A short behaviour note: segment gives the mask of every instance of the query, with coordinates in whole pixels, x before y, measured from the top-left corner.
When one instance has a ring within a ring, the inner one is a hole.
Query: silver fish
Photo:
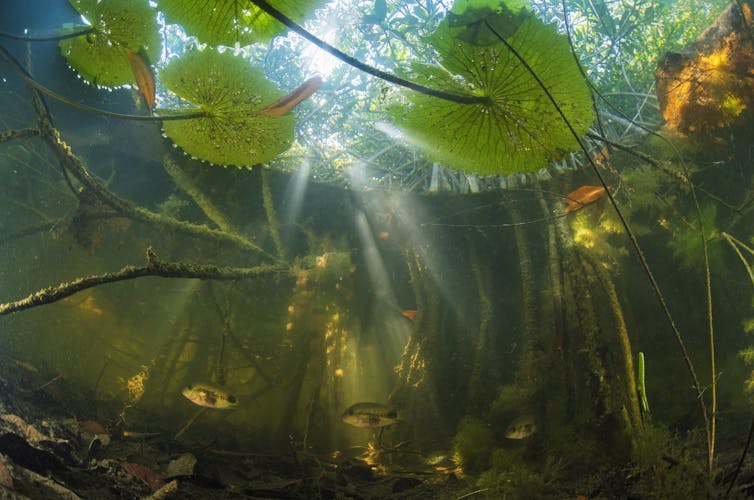
[[[535,416],[531,414],[526,414],[514,419],[507,427],[505,433],[505,438],[516,440],[524,439],[532,435],[537,431],[536,420]]]
[[[353,426],[361,428],[370,428],[389,426],[397,421],[397,409],[383,404],[370,402],[361,402],[353,405],[346,409],[342,416],[343,421]]]

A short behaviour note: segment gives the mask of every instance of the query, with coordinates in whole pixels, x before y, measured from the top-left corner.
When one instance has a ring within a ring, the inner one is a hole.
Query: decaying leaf
[[[127,462],[121,462],[121,467],[130,474],[144,482],[152,491],[157,491],[165,485],[164,481],[152,470],[144,466],[135,463]]]
[[[150,65],[145,55],[134,51],[130,49],[126,49],[126,53],[134,75],[139,90],[146,100],[147,106],[150,111],[154,108],[156,93],[155,78]]]
[[[308,80],[285,96],[260,110],[261,115],[277,117],[286,114],[294,108],[298,104],[309,97],[321,86],[322,78],[317,76]]]

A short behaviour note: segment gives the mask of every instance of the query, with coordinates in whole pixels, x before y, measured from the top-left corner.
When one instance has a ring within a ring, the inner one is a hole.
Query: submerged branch
[[[147,250],[147,263],[143,266],[126,266],[115,272],[89,276],[62,283],[58,285],[45,288],[16,301],[0,304],[0,316],[30,308],[59,301],[83,290],[105,284],[134,279],[147,276],[152,276],[170,278],[187,278],[224,281],[255,278],[264,275],[273,273],[286,272],[286,268],[274,265],[262,265],[249,268],[225,267],[192,264],[180,262],[166,262],[159,259],[154,253],[150,246]]]
[[[19,139],[27,137],[38,136],[40,135],[40,130],[37,128],[27,128],[25,129],[11,130],[0,133],[0,143],[15,139]]]
[[[38,91],[33,93],[35,107],[38,117],[38,133],[52,150],[59,161],[64,178],[75,195],[81,200],[83,196],[93,196],[122,216],[160,226],[207,240],[212,240],[236,246],[260,254],[273,261],[280,260],[253,242],[237,234],[225,231],[211,229],[203,225],[194,224],[150,211],[126,199],[120,198],[91,176],[81,160],[62,139],[59,132],[53,125],[48,108]],[[0,55],[4,58],[17,70],[26,73],[7,52],[4,48],[0,47]],[[81,184],[82,189],[75,189],[71,182],[70,175]],[[32,84],[33,89],[37,90]]]

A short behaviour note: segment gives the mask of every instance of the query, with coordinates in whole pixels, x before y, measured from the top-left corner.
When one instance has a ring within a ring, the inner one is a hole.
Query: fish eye
[[[189,384],[187,387],[188,390],[192,390],[193,389],[193,385]]]
[[[231,403],[236,403],[236,399],[235,396],[231,395],[230,394],[227,398],[227,400]]]
[[[397,412],[396,410],[392,410],[385,415],[389,418],[397,418]]]

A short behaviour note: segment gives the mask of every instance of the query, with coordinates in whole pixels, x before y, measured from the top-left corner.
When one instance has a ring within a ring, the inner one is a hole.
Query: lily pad
[[[292,145],[294,133],[294,118],[290,114],[278,117],[265,116],[258,112],[266,106],[278,99],[284,94],[271,82],[266,79],[262,71],[254,67],[240,56],[235,56],[229,52],[220,53],[213,49],[190,52],[171,62],[160,74],[162,83],[175,94],[199,107],[208,116],[188,120],[166,121],[163,126],[165,134],[185,151],[198,158],[222,165],[250,166],[269,161]]]
[[[468,25],[454,21],[454,28],[446,18],[431,37],[434,47],[441,55],[441,68],[434,66],[416,66],[414,70],[418,78],[429,86],[466,94],[488,97],[488,102],[476,104],[460,104],[413,92],[407,94],[409,106],[392,106],[390,112],[412,142],[419,146],[431,159],[459,169],[482,174],[505,174],[533,171],[577,148],[578,144],[552,103],[528,70],[502,42],[487,44],[471,43],[463,39],[468,33]],[[524,19],[514,15],[513,34],[505,39],[524,59],[552,94],[578,135],[583,135],[595,119],[589,89],[572,56],[567,38],[529,13]],[[495,2],[488,0],[485,12],[494,11]],[[476,18],[469,12],[463,11],[464,19],[472,20]]]
[[[273,36],[286,32],[286,27],[247,0],[210,0],[186,2],[185,0],[158,0],[159,9],[164,13],[168,22],[180,24],[186,32],[197,37],[201,42],[213,45],[234,46],[237,42],[242,46],[257,42],[267,43]],[[270,4],[290,18],[299,22],[312,12],[322,2],[309,0],[269,0]]]
[[[159,57],[161,50],[161,41],[156,20],[156,11],[149,7],[147,0],[103,0],[99,3],[93,0],[70,0],[73,7],[92,23],[93,32],[60,42],[61,52],[75,70],[89,83],[106,86],[118,86],[136,82],[126,51],[145,53],[148,59],[154,61]]]

